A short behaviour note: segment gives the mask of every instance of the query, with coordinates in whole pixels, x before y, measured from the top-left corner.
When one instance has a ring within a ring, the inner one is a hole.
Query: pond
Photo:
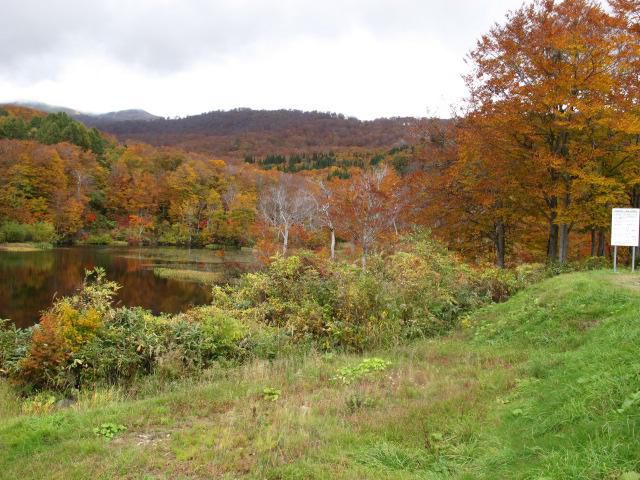
[[[208,303],[211,299],[211,285],[170,278],[162,278],[158,273],[163,270],[215,272],[221,280],[226,280],[255,266],[255,261],[251,251],[217,252],[206,250],[193,250],[164,248],[105,247],[71,247],[31,252],[16,252],[0,251],[0,318],[11,319],[18,327],[26,327],[37,323],[41,312],[49,307],[55,298],[71,294],[82,284],[85,269],[102,267],[106,270],[108,278],[122,285],[114,302],[119,306],[140,306],[156,313],[175,313],[196,305]]]

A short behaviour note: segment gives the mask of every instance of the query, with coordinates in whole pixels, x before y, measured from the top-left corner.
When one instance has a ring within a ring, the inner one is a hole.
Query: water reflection
[[[123,286],[117,295],[116,304],[127,306],[141,306],[157,313],[162,312],[174,313],[195,305],[210,302],[210,286],[156,277],[152,270],[154,266],[176,266],[211,271],[233,272],[246,269],[242,266],[251,264],[250,255],[236,254],[227,260],[222,260],[210,251],[189,251],[169,249],[149,249],[94,247],[73,247],[34,252],[0,252],[0,318],[9,318],[22,328],[37,322],[41,311],[49,307],[55,297],[73,293],[82,282],[85,270],[99,266],[105,268],[109,279],[114,280]]]

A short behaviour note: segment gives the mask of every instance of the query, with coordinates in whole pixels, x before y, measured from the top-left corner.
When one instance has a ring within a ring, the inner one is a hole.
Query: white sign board
[[[614,208],[612,211],[612,223],[611,246],[639,246],[640,240],[640,209],[628,208]]]

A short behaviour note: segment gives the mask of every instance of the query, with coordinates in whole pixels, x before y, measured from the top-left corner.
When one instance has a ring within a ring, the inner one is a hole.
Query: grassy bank
[[[153,271],[155,275],[161,278],[207,284],[211,284],[223,281],[226,278],[222,272],[213,272],[196,270],[178,269],[159,267],[155,267]]]
[[[636,478],[630,473],[640,470],[640,365],[636,351],[640,334],[640,291],[635,277],[593,272],[558,276],[528,288],[504,303],[486,307],[463,320],[464,328],[450,336],[368,353],[364,357],[381,359],[363,363],[363,356],[311,353],[270,361],[254,361],[240,367],[208,369],[200,378],[181,382],[152,375],[131,389],[83,391],[77,402],[69,408],[41,407],[48,413],[26,415],[23,410],[34,410],[34,404],[19,401],[8,386],[0,384],[0,478],[202,478],[489,479],[601,479]],[[114,430],[111,441],[103,433]]]
[[[42,242],[32,243],[34,242],[24,242],[22,243],[0,243],[0,251],[15,252],[32,252],[51,249],[54,246],[50,243]]]

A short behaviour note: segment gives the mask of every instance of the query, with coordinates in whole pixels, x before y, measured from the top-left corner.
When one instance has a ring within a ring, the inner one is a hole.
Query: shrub
[[[39,324],[33,330],[27,355],[19,364],[18,380],[29,387],[68,389],[79,385],[79,370],[84,366],[81,360],[74,355],[94,338],[110,308],[110,302],[118,287],[115,283],[106,280],[104,270],[87,271],[83,288],[74,296],[60,299],[43,315]]]
[[[16,222],[8,222],[0,226],[0,236],[3,236],[3,241],[13,243],[25,242],[27,239],[27,226]]]
[[[584,260],[580,262],[578,269],[584,271],[598,270],[603,269],[612,268],[611,261],[606,257],[589,257]]]
[[[55,408],[56,398],[54,395],[45,392],[41,392],[23,402],[21,409],[23,414],[34,415],[49,414]]]
[[[154,317],[151,313],[140,308],[120,308],[113,311],[101,328],[97,331],[95,336],[77,352],[75,356],[82,365],[80,383],[84,384],[111,383],[125,383],[129,382],[139,375],[145,375],[153,372],[158,357],[164,354],[166,349],[165,344],[170,332],[163,317]]]
[[[391,365],[391,362],[378,358],[366,358],[359,363],[353,366],[346,366],[339,369],[333,379],[348,385],[356,381],[372,375],[372,374],[384,371]]]
[[[14,324],[7,320],[0,319],[0,376],[10,376],[15,375],[18,370],[18,365],[20,361],[26,354],[29,348],[29,344],[32,333],[32,328],[24,329],[16,328]]]
[[[165,245],[187,245],[189,241],[189,233],[187,227],[181,224],[169,224],[168,222],[164,222],[159,226],[158,237],[158,243]]]
[[[64,390],[99,384],[128,384],[141,376],[157,373],[161,379],[196,373],[219,363],[243,361],[250,356],[272,358],[290,349],[313,348],[359,351],[373,347],[389,346],[409,338],[434,336],[449,332],[473,309],[492,301],[502,301],[527,284],[557,273],[559,267],[542,265],[522,266],[513,271],[470,268],[422,231],[403,239],[398,252],[369,258],[367,271],[348,263],[332,261],[307,252],[284,258],[275,256],[263,271],[245,274],[232,286],[214,286],[212,305],[198,307],[177,315],[155,315],[141,308],[113,308],[111,301],[119,286],[106,280],[104,270],[88,271],[85,283],[75,295],[60,299],[44,314],[38,327],[22,332],[5,323],[0,331],[0,373],[14,378],[27,388]],[[372,359],[338,373],[346,382],[375,370],[379,359]]]
[[[375,398],[369,397],[359,392],[356,392],[346,398],[345,403],[348,412],[352,414],[359,410],[374,407],[377,403]]]
[[[202,365],[207,365],[220,358],[241,358],[245,352],[241,345],[248,332],[247,327],[224,311],[214,306],[196,307],[175,319],[176,327],[184,332],[190,330],[184,327],[191,326],[191,334],[195,336],[192,341],[184,341],[186,336],[181,336],[176,332],[176,341],[179,348],[183,351],[186,363],[191,362]]]
[[[280,398],[281,394],[281,390],[269,387],[265,387],[262,391],[262,396],[263,400],[273,402],[275,402]]]
[[[18,243],[22,242],[53,243],[57,240],[55,229],[51,223],[45,222],[39,222],[32,224],[22,224],[11,221],[0,225],[0,242]]]
[[[383,312],[389,300],[383,295],[375,277],[349,265],[335,264],[303,252],[299,255],[286,258],[276,257],[270,265],[262,272],[246,274],[234,287],[214,287],[214,304],[231,316],[249,324],[261,324],[282,331],[295,342],[316,341],[325,348],[340,346],[352,349],[361,349],[364,345],[378,343],[397,324],[388,321],[387,314]]]
[[[93,233],[89,235],[84,239],[82,243],[89,245],[109,245],[114,241],[109,233]]]
[[[121,433],[127,430],[126,426],[120,424],[110,423],[104,423],[99,426],[94,428],[93,431],[95,435],[103,437],[108,440],[112,440],[116,436]]]
[[[28,229],[29,235],[29,240],[33,242],[54,243],[57,239],[54,225],[50,223],[46,222],[40,222],[29,225]]]
[[[287,258],[275,257],[263,271],[244,275],[234,287],[218,287],[214,289],[214,304],[230,316],[249,323],[261,324],[284,331],[295,343],[312,341],[324,349],[339,348],[355,351],[396,343],[405,338],[423,337],[443,334],[455,326],[463,313],[491,301],[502,301],[515,292],[521,285],[515,273],[496,269],[481,271],[471,269],[424,233],[417,233],[405,239],[400,252],[383,257],[379,256],[370,258],[368,271],[364,272],[354,265],[326,260],[304,251]]]
[[[248,353],[245,344],[249,329],[213,306],[196,307],[185,314],[156,316],[141,308],[122,308],[115,310],[92,340],[86,344],[76,353],[75,358],[82,363],[81,384],[114,383],[128,383],[140,376],[158,372],[164,378],[176,378],[185,373],[194,373],[211,366],[215,361],[241,359]]]
[[[549,277],[550,273],[546,265],[541,263],[536,263],[532,264],[523,264],[516,267],[515,271],[518,287],[523,288],[528,285],[539,282]]]

